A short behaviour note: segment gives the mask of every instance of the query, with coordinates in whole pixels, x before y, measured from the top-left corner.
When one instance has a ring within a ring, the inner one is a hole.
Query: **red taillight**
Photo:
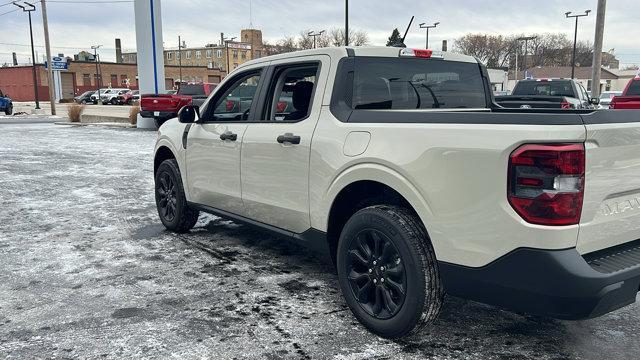
[[[526,221],[534,224],[555,226],[579,224],[580,220],[584,194],[585,150],[583,144],[528,144],[520,147],[511,154],[509,164],[508,195],[509,202],[516,212]]]
[[[571,104],[569,102],[565,101],[564,100],[561,104],[561,108],[564,109],[571,109]]]

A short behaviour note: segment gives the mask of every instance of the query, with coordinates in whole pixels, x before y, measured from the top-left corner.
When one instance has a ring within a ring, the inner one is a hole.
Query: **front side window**
[[[417,109],[457,109],[486,108],[486,101],[484,83],[478,64],[430,59],[366,58],[356,58],[353,99],[353,105],[355,109],[396,109],[400,110]]]
[[[218,98],[214,104],[212,114],[207,114],[206,119],[209,121],[230,121],[247,120],[250,116],[251,109],[260,77],[260,72],[251,72],[250,74],[238,75],[238,79],[232,82],[233,83],[224,90],[224,96]]]
[[[311,108],[313,92],[317,82],[318,64],[312,64],[278,69],[270,87],[269,97],[270,101],[267,119],[271,121],[289,121],[293,122],[302,120],[308,117]]]

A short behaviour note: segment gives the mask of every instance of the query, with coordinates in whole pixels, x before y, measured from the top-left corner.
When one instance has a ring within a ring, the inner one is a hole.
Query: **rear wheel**
[[[168,229],[180,233],[186,232],[194,227],[198,219],[199,211],[190,208],[187,203],[179,170],[178,165],[175,159],[169,159],[162,162],[156,173],[155,180],[155,196],[158,213],[162,223]]]
[[[342,231],[337,250],[337,262],[339,282],[346,301],[356,318],[371,331],[382,337],[391,338],[398,338],[416,333],[427,324],[435,319],[439,313],[444,295],[433,250],[424,227],[414,214],[406,209],[395,206],[380,205],[368,207],[357,212],[349,219]]]
[[[14,106],[10,105],[6,108],[5,107],[4,113],[5,111],[5,115],[11,115],[13,112],[13,107]]]

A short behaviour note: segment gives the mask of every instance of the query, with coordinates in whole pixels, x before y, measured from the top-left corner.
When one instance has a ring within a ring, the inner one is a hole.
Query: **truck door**
[[[584,198],[577,248],[583,254],[640,239],[640,111],[601,110],[587,115],[582,115],[587,131],[585,147],[586,166]]]
[[[187,180],[190,199],[193,202],[240,215],[244,212],[241,196],[240,173],[240,155],[243,136],[247,127],[247,123],[254,118],[256,105],[253,100],[256,95],[262,72],[262,68],[256,68],[241,73],[226,81],[222,89],[214,95],[202,112],[201,123],[194,124],[188,132],[186,154]]]
[[[249,124],[243,138],[241,161],[242,195],[246,213],[249,218],[283,229],[297,233],[301,233],[310,228],[309,205],[309,161],[313,134],[320,114],[330,63],[329,56],[318,55],[296,58],[294,64],[291,59],[272,62],[269,79],[265,82],[262,111],[258,122]]]

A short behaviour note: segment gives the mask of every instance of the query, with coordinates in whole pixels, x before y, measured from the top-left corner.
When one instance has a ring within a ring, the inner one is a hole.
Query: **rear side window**
[[[562,96],[578,98],[578,97],[574,92],[571,82],[567,81],[520,81],[516,86],[512,94],[512,95],[525,96]]]
[[[626,96],[640,96],[640,80],[634,80],[629,87],[627,91]]]
[[[416,59],[380,58],[356,58],[353,97],[353,108],[358,109],[395,109],[399,110],[418,109],[451,109],[486,108],[486,99],[484,83],[478,64],[448,61]]]
[[[179,89],[178,94],[182,95],[199,96],[206,96],[204,88],[204,86],[200,84],[199,85],[193,84],[182,84]]]

